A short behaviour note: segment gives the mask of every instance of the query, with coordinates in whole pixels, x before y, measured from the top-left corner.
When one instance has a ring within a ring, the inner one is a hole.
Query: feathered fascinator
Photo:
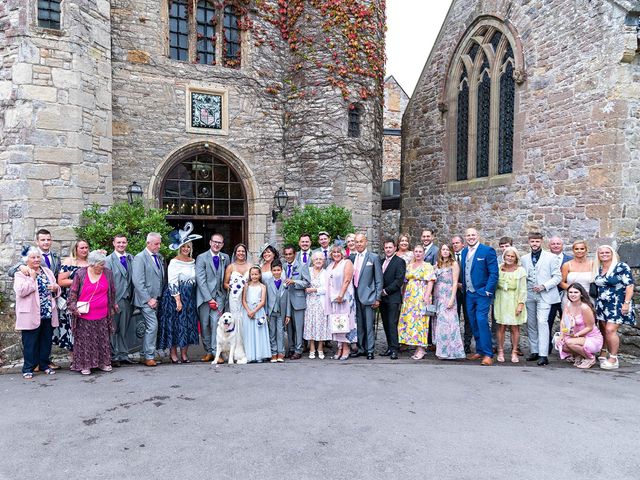
[[[190,233],[193,231],[194,227],[191,222],[187,222],[182,230],[180,229],[173,230],[169,235],[169,239],[171,243],[168,247],[172,250],[179,250],[181,246],[191,241],[200,239],[203,237],[200,235]]]

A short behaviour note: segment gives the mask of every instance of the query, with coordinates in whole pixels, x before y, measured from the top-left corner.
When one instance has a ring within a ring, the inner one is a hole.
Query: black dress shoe
[[[526,357],[526,361],[535,361],[539,359],[539,354],[535,353],[533,353]]]
[[[363,354],[365,353],[356,351],[357,352],[351,352],[349,355],[350,358],[354,358],[359,357],[365,355]]]
[[[112,360],[111,365],[112,367],[117,368],[121,367],[121,362],[118,360]]]
[[[389,349],[388,348],[385,352],[380,354],[382,356],[390,356],[392,353],[393,352]]]
[[[397,352],[394,351],[390,353],[390,359],[393,360],[398,360],[398,356]]]
[[[540,356],[537,362],[537,365],[540,366],[548,365],[549,363],[548,357],[544,356]]]
[[[368,353],[367,356],[367,360],[373,360],[374,358],[374,354],[372,353]]]

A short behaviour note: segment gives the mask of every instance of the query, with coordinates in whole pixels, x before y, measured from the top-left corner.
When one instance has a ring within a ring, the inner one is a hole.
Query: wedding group
[[[287,244],[280,250],[267,242],[252,262],[246,244],[234,245],[232,257],[223,252],[225,239],[217,232],[209,238],[209,249],[194,259],[193,241],[201,239],[189,223],[169,234],[169,248],[177,253],[166,268],[160,250],[163,239],[159,233],[148,233],[145,248],[134,256],[127,252],[127,236],[116,234],[113,239],[113,253],[93,249],[81,238],[72,245],[70,256],[62,260],[51,248],[51,233],[43,228],[36,233],[35,245],[23,247],[22,260],[10,270],[16,297],[16,329],[21,331],[24,354],[23,377],[31,380],[37,371],[50,376],[59,368],[50,358],[53,343],[69,352],[71,370],[90,376],[93,370],[109,371],[131,361],[126,335],[135,308],[143,317],[141,362],[151,368],[159,363],[157,351],[168,350],[171,363],[190,363],[189,346],[203,344],[202,362],[224,363],[227,352],[218,352],[220,325],[230,325],[248,363],[281,362],[303,358],[323,360],[330,344],[334,360],[342,361],[361,356],[373,361],[376,354],[376,316],[380,317],[388,348],[381,355],[396,361],[405,351],[417,362],[433,351],[437,359],[479,361],[481,365],[518,361],[527,348],[526,361],[548,366],[550,350],[557,349],[560,359],[583,369],[598,363],[603,370],[618,369],[619,325],[636,323],[632,303],[634,284],[630,268],[610,245],[600,245],[591,259],[585,240],[575,241],[566,255],[562,238],[550,237],[546,251],[541,233],[528,234],[528,253],[521,254],[508,236],[498,239],[499,251],[482,242],[474,227],[437,247],[432,230],[426,229],[412,248],[408,234],[384,240],[382,254],[370,251],[365,233],[352,234],[332,242],[329,232],[317,232],[319,248],[312,250],[312,234],[301,234],[297,246]],[[526,323],[527,345],[522,345],[520,330]],[[505,352],[506,332],[510,332],[510,357]]]

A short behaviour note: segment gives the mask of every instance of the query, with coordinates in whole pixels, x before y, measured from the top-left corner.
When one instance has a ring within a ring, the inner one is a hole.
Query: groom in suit
[[[406,262],[396,255],[396,244],[394,239],[386,239],[384,243],[385,260],[382,265],[383,288],[380,303],[380,310],[384,329],[388,347],[386,352],[381,356],[388,356],[393,360],[397,360],[399,348],[398,337],[398,322],[402,300],[402,287],[404,283],[406,268]]]
[[[494,249],[484,244],[479,243],[479,236],[477,230],[473,228],[468,228],[465,235],[467,246],[462,250],[461,259],[461,274],[469,321],[476,343],[476,353],[466,356],[471,360],[476,360],[482,358],[482,365],[488,366],[493,364],[493,353],[489,320],[489,312],[498,280],[498,269],[497,256]]]
[[[308,267],[297,260],[295,250],[292,245],[286,245],[283,250],[283,256],[286,262],[283,264],[284,272],[285,284],[287,288],[288,298],[288,306],[285,318],[285,322],[287,329],[289,356],[290,360],[297,360],[302,357],[303,345],[303,339],[304,319],[306,307],[306,289],[310,284],[310,275]]]
[[[550,336],[548,319],[552,304],[560,303],[560,298],[557,287],[562,278],[560,270],[561,260],[558,256],[542,249],[543,235],[537,232],[529,234],[529,245],[532,252],[523,256],[520,263],[527,273],[527,330],[530,346],[530,353],[526,361],[536,361],[539,366],[548,365],[549,340]]]
[[[111,337],[112,366],[119,367],[122,362],[128,363],[132,363],[128,355],[129,350],[126,340],[126,335],[128,330],[131,317],[132,284],[131,273],[133,258],[126,250],[128,243],[127,237],[122,234],[116,234],[113,240],[114,251],[106,259],[105,266],[112,271],[115,285],[116,299],[119,309],[114,315],[113,319],[114,325],[114,332]]]
[[[230,257],[221,251],[224,245],[224,239],[221,234],[215,233],[210,237],[210,249],[198,256],[195,264],[196,286],[197,284],[196,301],[200,323],[202,339],[205,355],[201,358],[201,362],[211,362],[216,357],[217,333],[217,327],[219,318],[225,308],[227,297],[227,293],[223,286],[225,270],[230,263]],[[221,356],[217,362],[223,363]]]
[[[375,347],[374,310],[379,306],[383,288],[383,284],[381,264],[378,255],[367,250],[367,236],[361,233],[356,235],[355,242],[355,253],[350,254],[350,259],[354,264],[354,273],[353,282],[355,290],[358,345],[358,350],[350,355],[356,357],[366,354],[368,360],[373,360]]]
[[[145,329],[142,346],[143,364],[153,368],[158,362],[154,359],[156,346],[158,326],[158,306],[165,280],[163,258],[159,253],[161,245],[161,235],[155,232],[147,234],[146,243],[146,248],[135,256],[132,267],[132,281],[134,289],[134,305],[141,309],[145,324]]]

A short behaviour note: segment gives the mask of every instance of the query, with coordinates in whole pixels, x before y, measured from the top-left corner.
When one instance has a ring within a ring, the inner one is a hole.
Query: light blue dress
[[[265,310],[262,308],[256,313],[253,319],[249,318],[248,313],[243,309],[243,326],[242,330],[245,353],[248,361],[262,360],[271,357],[271,351],[268,326]],[[260,303],[262,290],[260,286],[246,285],[246,303],[252,311]]]

